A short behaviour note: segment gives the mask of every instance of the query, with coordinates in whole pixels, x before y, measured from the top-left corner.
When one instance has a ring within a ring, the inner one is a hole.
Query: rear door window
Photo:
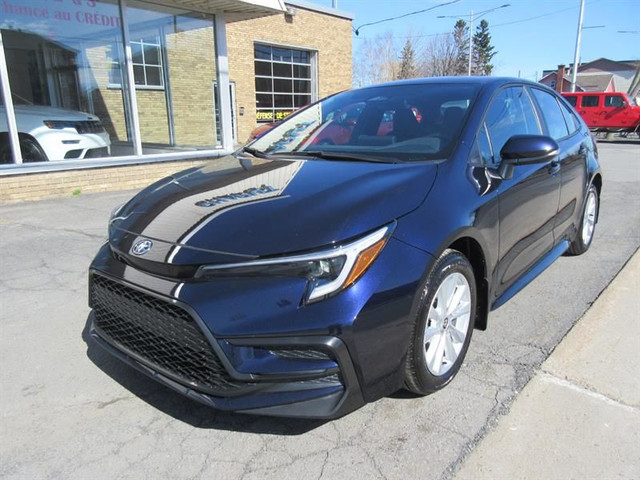
[[[575,96],[565,96],[564,98],[571,106],[576,107],[577,103],[577,97]]]
[[[575,132],[579,129],[580,125],[579,121],[576,116],[563,102],[559,102],[561,107],[562,112],[565,117],[566,124],[569,130],[569,134],[573,134]]]
[[[598,105],[599,96],[595,95],[583,95],[581,99],[581,106],[584,107],[597,107]]]

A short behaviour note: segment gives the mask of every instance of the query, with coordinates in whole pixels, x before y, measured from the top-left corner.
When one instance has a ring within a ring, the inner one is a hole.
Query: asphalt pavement
[[[107,193],[0,207],[0,409],[0,477],[10,479],[235,478],[445,479],[456,478],[640,478],[638,376],[638,256],[629,261],[640,245],[640,145],[608,143],[600,146],[604,180],[601,216],[591,250],[581,257],[563,257],[507,304],[491,314],[488,331],[475,333],[462,371],[445,390],[421,399],[401,392],[364,407],[340,419],[328,422],[264,418],[215,411],[177,395],[104,353],[87,338],[87,267],[106,235],[106,221],[111,209],[134,192]]]

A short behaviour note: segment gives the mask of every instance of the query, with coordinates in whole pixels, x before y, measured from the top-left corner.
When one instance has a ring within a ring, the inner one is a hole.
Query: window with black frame
[[[258,44],[254,44],[254,53],[256,102],[256,121],[261,122],[272,122],[282,120],[294,111],[311,103],[313,94],[312,73],[313,52],[309,51]]]

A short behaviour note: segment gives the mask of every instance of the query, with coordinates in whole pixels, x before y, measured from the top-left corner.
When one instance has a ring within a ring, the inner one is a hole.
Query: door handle
[[[556,175],[560,170],[561,166],[559,162],[554,161],[549,165],[548,170],[549,174],[554,175]]]

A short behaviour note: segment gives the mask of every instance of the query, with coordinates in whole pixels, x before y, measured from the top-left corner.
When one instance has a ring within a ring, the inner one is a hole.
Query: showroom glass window
[[[69,0],[4,0],[2,7],[2,35],[17,126],[23,137],[29,135],[32,145],[21,143],[23,161],[35,161],[30,156],[34,151],[33,140],[49,161],[113,155],[115,144],[130,142],[130,124],[125,107],[127,90],[107,91],[111,69],[122,69],[124,60],[119,9],[116,1],[90,0],[77,1]],[[84,112],[99,118],[96,122],[79,113]]]
[[[127,17],[135,92],[129,91],[125,62],[124,27],[117,0],[2,0],[0,24],[16,121],[20,137],[23,162],[135,155],[135,138],[141,138],[143,155],[217,148],[221,142],[216,120],[218,104],[213,86],[217,79],[214,16],[169,8],[133,0],[127,2]],[[0,135],[0,152],[10,150],[7,135]],[[3,155],[3,162],[13,163],[13,156]],[[0,118],[6,118],[4,106],[0,105]],[[134,127],[135,112],[138,116],[139,130]],[[0,128],[6,133],[5,121],[0,121]],[[132,110],[134,93],[138,109]]]
[[[294,111],[313,102],[313,70],[314,52],[302,50],[259,44],[255,44],[254,51],[256,102],[256,121],[261,122],[271,122],[281,120]]]
[[[186,12],[141,1],[127,0],[127,17],[132,55],[141,138],[144,153],[159,153],[183,149],[200,149],[213,148],[220,143],[216,119],[217,100],[214,88],[216,76],[214,16],[205,14]]]

